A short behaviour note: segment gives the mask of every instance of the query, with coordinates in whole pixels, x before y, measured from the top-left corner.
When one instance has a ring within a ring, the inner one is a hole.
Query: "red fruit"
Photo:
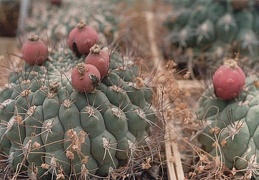
[[[238,96],[245,84],[245,75],[243,71],[237,64],[235,60],[231,59],[224,62],[224,63],[225,64],[218,68],[213,76],[213,84],[215,93],[217,97],[222,99],[225,100],[229,100],[233,99]]]
[[[94,91],[95,87],[99,84],[100,80],[100,73],[98,69],[94,66],[90,64],[79,63],[73,69],[71,75],[72,86],[78,91],[81,92],[86,92],[86,93]]]
[[[77,26],[70,31],[68,38],[68,43],[69,47],[72,51],[76,53],[77,56],[79,56],[83,54],[87,55],[90,51],[90,49],[93,45],[97,43],[98,39],[98,35],[96,31],[91,27],[86,25],[85,23],[81,21]]]
[[[41,41],[37,35],[31,35],[28,39],[23,45],[21,51],[23,59],[29,64],[32,65],[40,65],[44,63],[47,59],[48,55],[48,49],[46,45]]]
[[[100,49],[99,45],[95,44],[94,46],[90,48],[90,53],[86,56],[85,61],[86,64],[91,64],[95,66],[99,71],[101,75],[101,78],[105,77],[107,75],[109,68],[110,60],[110,56],[108,52],[108,51]]]

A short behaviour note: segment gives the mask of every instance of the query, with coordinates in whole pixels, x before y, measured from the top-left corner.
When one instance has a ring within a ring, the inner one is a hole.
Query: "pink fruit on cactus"
[[[28,39],[23,45],[21,49],[22,57],[28,64],[33,65],[40,65],[44,63],[47,60],[48,56],[48,49],[46,45],[40,40],[38,36],[33,34]]]
[[[245,75],[243,71],[237,64],[235,60],[231,59],[227,60],[226,60],[222,66],[218,68],[213,76],[213,83],[215,94],[218,98],[225,100],[229,100],[233,99],[238,96],[245,84]]]
[[[96,31],[91,27],[86,25],[85,23],[81,21],[77,26],[71,30],[68,36],[68,45],[71,50],[78,56],[82,55],[83,54],[87,55],[90,51],[90,49],[93,45],[97,43],[98,39],[98,35]]]
[[[101,50],[99,46],[100,45],[95,44],[94,46],[90,48],[90,53],[86,56],[85,61],[86,64],[91,64],[95,66],[100,72],[101,76],[101,78],[105,77],[107,75],[109,68],[110,61],[110,57],[109,52],[103,49]]]
[[[71,81],[72,85],[77,91],[82,92],[86,92],[86,93],[94,91],[95,87],[99,84],[101,76],[99,70],[94,66],[90,64],[78,63],[72,70],[71,77]]]

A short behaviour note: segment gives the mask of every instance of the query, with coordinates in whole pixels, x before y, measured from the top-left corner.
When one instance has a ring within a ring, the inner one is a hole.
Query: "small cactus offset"
[[[74,49],[65,47],[48,51],[48,58],[40,63],[36,59],[34,64],[25,62],[23,70],[11,73],[9,77],[9,83],[0,89],[0,151],[2,156],[7,157],[7,163],[13,172],[15,179],[21,173],[26,172],[31,179],[89,179],[93,177],[104,177],[108,175],[115,169],[126,164],[139,146],[145,145],[145,139],[150,135],[150,127],[158,122],[155,110],[152,106],[152,89],[143,83],[138,83],[137,79],[141,78],[140,70],[131,57],[125,57],[118,51],[110,52],[95,44],[88,55],[83,54],[78,56]],[[98,49],[98,53],[94,54],[94,49]],[[96,58],[97,63],[89,58]]]
[[[168,31],[167,42],[165,53],[168,58],[172,58],[180,63],[187,63],[188,59],[186,56],[189,55],[187,49],[192,49],[192,56],[194,59],[193,63],[195,68],[202,70],[201,64],[209,67],[214,66],[219,66],[222,62],[222,58],[227,56],[227,57],[232,58],[236,53],[240,53],[240,59],[242,59],[251,67],[258,61],[258,44],[259,40],[258,31],[258,20],[259,10],[258,1],[254,0],[249,1],[245,0],[198,0],[194,1],[190,0],[172,0],[170,1],[173,6],[172,12],[167,16],[164,24]],[[246,58],[248,58],[250,62],[246,62]]]
[[[204,150],[213,156],[219,158],[223,164],[233,172],[240,172],[245,179],[255,178],[259,178],[258,174],[259,156],[258,154],[259,150],[259,138],[258,134],[259,130],[259,123],[258,118],[259,108],[259,82],[258,78],[254,76],[250,76],[245,79],[242,79],[245,77],[242,71],[238,73],[239,68],[229,73],[229,69],[223,69],[220,67],[220,71],[223,71],[222,76],[225,72],[225,77],[221,79],[217,79],[218,82],[206,90],[198,102],[198,107],[196,111],[197,117],[205,126],[204,130],[199,134],[198,139]],[[225,84],[226,89],[218,94],[216,88],[220,82],[222,87]],[[238,79],[230,79],[234,77],[241,77]],[[231,91],[235,91],[233,96]]]

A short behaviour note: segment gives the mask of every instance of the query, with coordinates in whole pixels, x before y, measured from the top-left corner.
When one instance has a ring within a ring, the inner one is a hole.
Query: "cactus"
[[[168,35],[166,40],[165,54],[168,59],[173,59],[177,62],[187,64],[188,58],[186,58],[188,48],[192,49],[193,55],[193,66],[195,69],[202,70],[201,63],[209,68],[219,66],[222,62],[223,57],[233,58],[238,52],[240,55],[240,59],[244,61],[247,65],[254,68],[253,64],[255,64],[258,59],[258,24],[256,20],[258,16],[258,2],[254,0],[249,1],[223,0],[225,1],[215,0],[196,0],[195,2],[191,0],[182,1],[176,0],[171,0],[173,10],[168,14],[165,20],[164,25],[168,31]],[[245,61],[248,57],[249,62]]]
[[[253,177],[257,179],[258,177],[258,163],[259,141],[258,130],[259,132],[258,109],[259,105],[258,100],[259,94],[258,77],[254,76],[250,76],[246,78],[244,87],[234,99],[222,99],[215,96],[213,86],[209,87],[204,93],[198,102],[198,107],[196,111],[197,117],[198,120],[202,121],[205,127],[198,137],[199,142],[202,144],[202,148],[213,156],[219,158],[223,164],[231,170],[242,173],[249,179]],[[229,88],[233,88],[230,85]]]
[[[51,4],[46,1],[38,1],[32,2],[32,10],[30,16],[26,20],[25,35],[32,32],[36,34],[43,34],[45,38],[44,41],[51,41],[52,43],[56,43],[59,41],[64,41],[67,37],[70,31],[76,26],[79,21],[84,20],[86,24],[94,28],[99,34],[101,44],[104,44],[111,39],[115,38],[118,27],[119,17],[114,15],[117,7],[113,4],[108,1],[96,1],[94,2],[89,0],[85,1],[75,0],[76,1],[68,0],[63,0],[60,6],[56,6]]]
[[[156,123],[157,119],[155,111],[152,107],[152,90],[145,84],[136,83],[135,79],[140,77],[140,70],[131,57],[124,57],[118,50],[110,54],[110,65],[109,72],[101,78],[97,68],[88,68],[94,66],[90,64],[85,64],[86,67],[95,73],[95,79],[90,79],[91,83],[86,87],[91,89],[85,89],[78,91],[73,82],[73,68],[84,70],[85,55],[78,57],[67,47],[50,50],[48,54],[48,60],[40,64],[31,65],[26,62],[22,71],[10,73],[9,83],[0,89],[0,117],[1,121],[0,136],[0,151],[2,155],[8,158],[7,163],[18,176],[19,172],[26,172],[33,179],[52,179],[89,178],[99,176],[107,176],[112,170],[124,165],[139,146],[143,145],[150,132],[150,127]]]

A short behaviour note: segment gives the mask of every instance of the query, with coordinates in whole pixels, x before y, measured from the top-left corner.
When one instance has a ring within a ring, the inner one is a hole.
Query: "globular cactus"
[[[249,1],[223,0],[225,1],[215,0],[198,0],[194,1],[190,0],[181,1],[177,0],[170,0],[173,9],[166,17],[164,24],[168,32],[168,36],[166,38],[165,52],[166,58],[171,59],[173,58],[177,63],[188,63],[188,59],[186,56],[193,58],[192,62],[195,69],[202,70],[201,64],[209,67],[214,66],[219,66],[222,62],[223,57],[233,58],[237,52],[240,54],[240,59],[244,58],[248,58],[250,61],[245,63],[251,67],[258,61],[258,25],[257,19],[259,14],[258,11],[258,2],[254,0]],[[187,49],[192,49],[193,54],[188,53]]]
[[[109,71],[102,79],[98,75],[98,84],[93,78],[88,86],[92,88],[78,91],[71,79],[71,72],[74,67],[80,69],[84,64],[85,56],[78,57],[69,49],[65,47],[60,49],[49,51],[48,60],[40,65],[32,65],[25,63],[23,70],[11,73],[9,77],[9,83],[0,89],[0,152],[7,160],[8,165],[15,172],[16,178],[19,173],[27,172],[31,179],[67,179],[76,178],[88,179],[93,177],[106,176],[120,166],[125,165],[139,146],[143,145],[150,132],[150,127],[156,123],[157,116],[152,104],[152,89],[143,83],[138,83],[134,80],[140,77],[140,71],[133,58],[127,57],[116,51],[110,54]],[[94,66],[85,63],[85,67]]]
[[[53,5],[45,1],[38,1],[32,2],[32,10],[30,16],[26,19],[25,32],[23,33],[27,34],[31,32],[38,34],[44,34],[46,38],[42,40],[47,41],[51,41],[51,43],[63,42],[67,37],[69,33],[77,24],[77,23],[83,19],[85,23],[95,29],[98,33],[99,37],[99,41],[103,44],[112,39],[115,38],[118,27],[119,17],[114,14],[116,10],[118,4],[113,3],[109,1],[92,1],[88,0],[84,1],[76,0],[63,0],[60,6]]]
[[[259,129],[259,120],[258,122],[259,104],[258,102],[259,94],[258,78],[254,76],[247,77],[243,88],[235,98],[227,99],[218,98],[214,93],[213,85],[207,89],[199,100],[196,112],[198,120],[206,126],[200,134],[199,133],[198,139],[202,146],[202,148],[213,156],[218,158],[222,164],[229,168],[233,172],[241,173],[244,178],[258,178],[259,152],[259,135],[258,137]],[[229,89],[231,89],[232,85],[229,85]]]

